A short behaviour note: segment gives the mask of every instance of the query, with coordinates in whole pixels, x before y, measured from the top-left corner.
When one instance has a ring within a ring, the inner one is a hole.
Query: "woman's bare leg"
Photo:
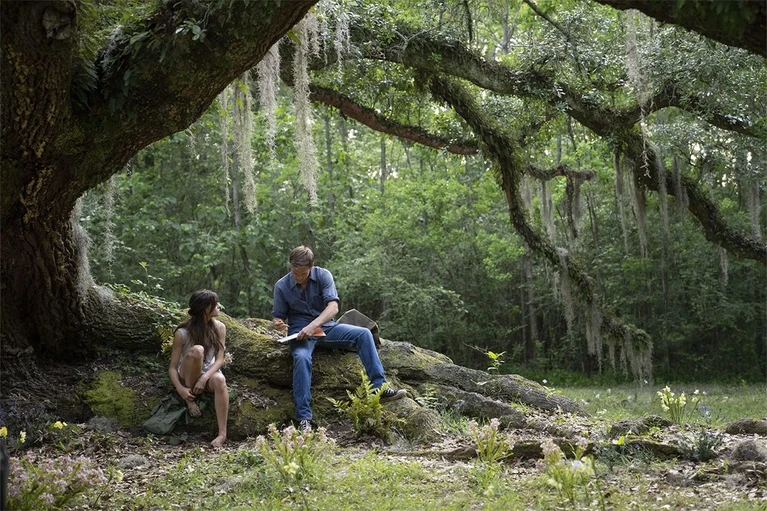
[[[200,345],[195,345],[190,348],[186,354],[179,370],[179,374],[182,385],[188,387],[191,391],[202,373],[204,348]],[[201,411],[194,400],[186,401],[189,412],[192,417],[197,417],[201,416]]]
[[[218,425],[218,435],[211,443],[212,447],[219,448],[226,442],[227,433],[227,428],[229,401],[228,389],[225,378],[220,372],[217,372],[209,378],[207,385],[208,390],[214,393],[214,401]]]

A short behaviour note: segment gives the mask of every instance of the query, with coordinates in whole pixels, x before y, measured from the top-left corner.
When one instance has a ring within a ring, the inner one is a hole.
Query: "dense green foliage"
[[[509,225],[508,206],[484,155],[456,156],[383,135],[323,107],[315,107],[315,142],[319,161],[318,203],[311,204],[299,176],[290,88],[278,91],[276,154],[272,159],[266,143],[267,119],[256,111],[253,144],[258,209],[249,213],[242,204],[226,200],[236,190],[243,196],[232,130],[226,129],[232,174],[226,178],[221,157],[222,125],[230,116],[216,103],[196,124],[141,151],[122,174],[85,196],[82,222],[92,237],[91,266],[97,282],[127,284],[183,303],[193,290],[205,287],[217,290],[229,315],[271,317],[272,284],[287,271],[286,258],[291,247],[304,243],[314,247],[318,264],[333,271],[344,309],[356,308],[380,321],[383,336],[442,351],[462,364],[486,368],[484,350],[507,351],[505,370],[539,377],[557,370],[589,374],[614,372],[609,363],[588,354],[586,338],[587,309],[576,306],[573,327],[568,329],[558,269],[530,251]],[[654,340],[654,374],[667,379],[762,381],[767,373],[765,266],[731,257],[706,240],[679,200],[648,193],[645,208],[635,203],[632,180],[624,168],[624,190],[616,192],[615,140],[599,137],[544,101],[485,93],[477,95],[486,114],[500,121],[521,143],[518,158],[544,169],[562,163],[575,170],[593,170],[597,176],[581,185],[579,203],[569,203],[563,176],[544,182],[554,208],[548,210],[541,180],[524,177],[530,221],[579,258],[607,305],[619,316],[647,331]],[[626,70],[626,18],[609,8],[582,2],[541,2],[539,6],[557,19],[568,38],[521,2],[495,2],[467,13],[458,2],[427,4],[403,1],[391,9],[370,1],[347,6],[350,13],[381,32],[400,26],[424,27],[439,18],[438,34],[460,40],[477,53],[521,70],[540,69],[566,82],[586,102],[625,108],[671,84],[686,110],[670,108],[642,115],[646,142],[657,148],[665,168],[695,181],[716,202],[729,224],[757,237],[765,238],[764,65],[751,54],[701,42],[699,37],[640,17],[635,29],[640,81]],[[401,123],[422,126],[444,137],[467,140],[465,125],[452,111],[429,102],[414,71],[393,65],[347,56],[340,70],[336,65],[313,73],[311,80],[329,85],[341,79],[345,95]],[[705,122],[721,111],[757,130],[755,135],[719,129]],[[567,211],[569,204],[576,208],[572,224]],[[619,360],[614,378],[623,378]]]

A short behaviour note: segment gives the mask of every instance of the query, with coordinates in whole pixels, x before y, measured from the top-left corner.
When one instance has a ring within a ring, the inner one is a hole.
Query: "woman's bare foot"
[[[215,448],[221,448],[225,442],[226,440],[226,436],[224,435],[219,435],[211,442],[211,446]]]
[[[187,402],[188,410],[189,414],[193,417],[199,417],[203,414],[202,413],[199,407],[195,401],[189,401]]]

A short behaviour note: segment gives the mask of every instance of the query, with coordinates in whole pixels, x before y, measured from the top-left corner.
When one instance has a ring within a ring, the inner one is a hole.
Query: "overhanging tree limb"
[[[3,108],[4,148],[20,148],[13,161],[25,167],[26,172],[3,172],[2,209],[3,220],[20,215],[13,208],[35,209],[35,215],[45,217],[64,203],[69,210],[84,191],[102,182],[125,165],[138,150],[163,137],[186,128],[198,118],[227,84],[257,63],[269,48],[299,20],[317,0],[297,0],[288,2],[217,3],[180,1],[163,3],[158,11],[136,28],[126,32],[115,30],[109,51],[105,49],[89,65],[95,68],[93,82],[74,84],[85,90],[86,110],[69,110],[70,84],[76,49],[65,32],[40,33],[35,24],[50,18],[45,12],[58,11],[75,2],[2,2],[3,61]],[[16,114],[35,94],[40,94],[50,106],[42,108],[40,100],[27,118]],[[21,190],[36,190],[35,197],[20,201]],[[72,33],[79,29],[76,13],[68,14],[72,23]],[[58,167],[55,172],[45,169],[51,161]],[[62,51],[51,52],[50,47],[66,46]],[[191,29],[184,31],[192,25],[200,32],[197,38]],[[31,128],[47,124],[46,130]],[[53,99],[62,94],[67,101]]]
[[[596,176],[596,172],[592,170],[584,170],[578,171],[570,169],[567,165],[561,164],[555,167],[548,169],[543,169],[531,164],[526,166],[523,170],[524,173],[540,180],[546,181],[558,176],[564,176],[583,181],[590,180]]]
[[[673,82],[667,81],[661,88],[648,102],[644,110],[645,115],[671,107],[674,107],[694,115],[703,121],[722,130],[735,132],[762,140],[767,142],[767,128],[754,122],[748,118],[750,113],[744,112],[737,115],[721,112],[700,97],[693,94],[686,94],[681,92],[680,84]],[[641,116],[641,107],[636,107],[628,117],[639,120]]]
[[[635,9],[659,21],[680,26],[727,45],[741,48],[756,54],[767,57],[767,3],[761,0],[753,1],[738,0],[734,1],[634,0],[595,0],[598,2],[622,10]]]
[[[542,100],[554,106],[562,106],[567,114],[599,135],[619,142],[628,147],[641,146],[642,136],[635,127],[637,120],[635,109],[616,110],[578,93],[566,84],[557,81],[542,70],[517,71],[499,63],[489,62],[469,51],[456,41],[439,41],[423,35],[413,35],[406,46],[389,47],[385,44],[375,45],[375,34],[365,33],[369,44],[366,51],[368,58],[388,60],[410,66],[429,73],[440,73],[464,79],[480,87],[502,94]],[[737,256],[767,264],[767,245],[741,233],[727,223],[714,203],[689,180],[684,180],[683,184],[689,201],[689,210],[704,229],[706,238],[713,241]],[[668,193],[674,195],[672,187],[667,189]],[[361,36],[359,32],[354,32],[355,37]],[[657,185],[649,187],[657,191]]]
[[[767,266],[767,245],[730,227],[715,204],[706,192],[687,176],[678,176],[682,183],[682,189],[687,199],[689,211],[698,219],[707,240],[724,248],[737,257],[753,259]],[[650,145],[643,144],[640,134],[633,134],[623,137],[626,143],[624,149],[626,154],[633,162],[632,170],[636,179],[649,189],[658,192],[659,188],[658,178],[660,170],[658,165],[662,163],[657,156],[655,148]],[[677,198],[672,173],[664,172],[666,179],[666,191],[678,200],[682,200],[681,196]]]
[[[345,116],[350,117],[376,131],[412,141],[428,147],[444,150],[451,153],[461,155],[472,155],[478,152],[477,142],[469,141],[450,140],[430,133],[420,127],[401,124],[381,115],[371,108],[363,106],[341,93],[332,89],[313,84],[310,87],[310,99],[336,108]]]
[[[337,108],[343,115],[350,117],[376,131],[384,133],[429,147],[460,155],[473,155],[479,153],[479,145],[473,141],[458,141],[450,140],[428,132],[420,127],[400,124],[368,107],[363,106],[347,96],[333,89],[313,84],[310,86],[311,100]],[[567,177],[584,182],[597,176],[594,170],[574,170],[563,164],[549,169],[544,169],[535,165],[529,164],[522,169],[523,173],[542,181],[546,181],[559,177]]]

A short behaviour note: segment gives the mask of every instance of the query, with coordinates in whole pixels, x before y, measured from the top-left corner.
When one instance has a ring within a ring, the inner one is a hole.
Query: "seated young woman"
[[[180,324],[174,331],[174,340],[169,369],[169,376],[176,390],[185,402],[191,416],[198,417],[202,414],[195,400],[205,390],[213,393],[218,426],[218,434],[211,444],[214,448],[220,448],[226,440],[229,398],[226,380],[220,369],[224,364],[226,328],[224,324],[215,317],[219,315],[219,303],[217,293],[207,290],[201,290],[193,293],[189,301],[188,319]]]

